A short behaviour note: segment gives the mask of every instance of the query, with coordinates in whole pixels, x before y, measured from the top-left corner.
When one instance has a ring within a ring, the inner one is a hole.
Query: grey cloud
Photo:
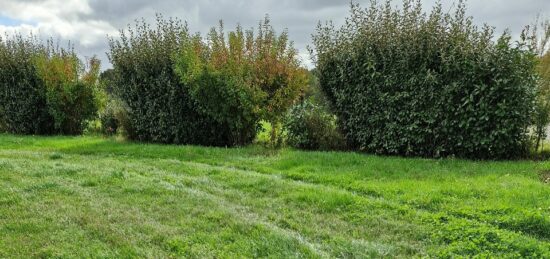
[[[116,23],[121,20],[124,20],[130,17],[141,9],[146,7],[151,1],[147,0],[120,1],[105,0],[95,0],[90,2],[90,7],[95,11],[91,16],[97,18],[110,21]]]
[[[78,14],[77,18],[72,17],[59,17],[66,20],[95,21],[103,21],[115,28],[121,29],[133,23],[135,19],[143,18],[152,23],[156,13],[161,13],[166,17],[175,17],[187,21],[192,31],[198,31],[204,34],[212,26],[216,26],[219,19],[223,19],[227,29],[232,29],[238,23],[246,28],[255,27],[265,14],[269,14],[276,30],[280,31],[287,27],[291,38],[295,42],[295,46],[300,49],[302,56],[306,56],[306,46],[310,43],[312,34],[318,22],[332,20],[336,24],[342,24],[348,13],[350,0],[203,0],[199,1],[187,0],[89,0],[88,4],[92,11]],[[550,0],[471,0],[467,2],[468,8],[468,14],[474,16],[474,21],[480,25],[485,22],[496,27],[496,32],[501,33],[505,28],[510,28],[514,35],[518,34],[525,25],[533,21],[538,13],[545,13],[550,16]],[[98,39],[97,43],[87,46],[76,45],[77,49],[86,55],[97,54],[107,63],[104,53],[108,51],[108,42],[105,34],[104,39]],[[437,0],[422,0],[424,6],[428,11]],[[442,0],[444,7],[450,10],[456,1],[450,0]],[[352,0],[366,6],[370,0]],[[23,0],[27,2],[40,2],[40,0]],[[394,0],[396,6],[401,0]],[[79,39],[69,39],[75,42]]]

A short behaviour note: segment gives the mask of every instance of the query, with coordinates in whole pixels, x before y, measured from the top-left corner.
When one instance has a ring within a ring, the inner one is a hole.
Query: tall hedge
[[[267,15],[262,23],[261,21],[256,34],[252,31],[246,31],[245,52],[249,57],[249,64],[251,68],[252,79],[251,84],[260,91],[263,98],[259,105],[260,107],[263,119],[271,123],[271,131],[270,136],[272,145],[279,145],[283,142],[281,135],[283,118],[287,112],[297,101],[306,88],[309,80],[306,69],[302,68],[298,53],[289,37],[287,29],[278,35],[270,24],[270,20]]]
[[[522,155],[527,151],[527,134],[536,82],[534,55],[520,43],[514,45],[509,34],[505,33],[494,42],[493,28],[486,26],[479,28],[474,25],[471,17],[466,17],[464,3],[460,2],[453,15],[443,11],[441,4],[435,6],[431,13],[425,13],[417,1],[405,0],[402,8],[393,8],[389,0],[384,6],[373,2],[369,8],[363,9],[358,5],[352,5],[351,14],[344,26],[338,30],[330,25],[324,26],[320,25],[314,38],[314,53],[321,87],[326,94],[339,118],[340,125],[350,145],[356,149],[383,154],[432,157],[451,156],[486,159],[493,158],[510,158]]]
[[[43,51],[43,46],[38,45],[34,39],[17,36],[14,38],[0,38],[0,110],[5,123],[5,127],[8,132],[19,134],[48,134],[54,131],[53,124],[53,118],[49,113],[47,108],[46,89],[38,73],[34,62],[34,58]]]
[[[90,69],[86,71],[82,63],[71,48],[66,49],[55,46],[51,41],[44,43],[32,37],[17,36],[0,38],[0,113],[6,131],[18,134],[66,134],[73,135],[82,133],[86,121],[94,117],[97,111],[96,100],[96,78],[99,71],[99,61],[91,58]]]
[[[220,30],[212,29],[205,42],[199,37],[195,37],[181,52],[177,54],[176,71],[198,110],[217,122],[219,131],[225,131],[229,132],[228,144],[235,145],[242,145],[252,143],[259,127],[260,113],[257,105],[260,97],[258,92],[247,80],[250,74],[250,70],[243,56],[244,52],[244,34],[241,30],[229,33],[227,40],[223,31],[223,26],[220,26]]]
[[[166,20],[159,16],[156,27],[152,28],[144,21],[139,22],[133,27],[129,27],[126,31],[122,31],[119,39],[111,39],[109,57],[113,65],[114,83],[114,94],[127,104],[129,119],[133,129],[129,137],[134,140],[167,143],[184,144],[227,145],[229,137],[228,132],[221,130],[221,126],[214,120],[198,110],[187,89],[175,72],[175,57],[187,44],[192,38],[186,25],[174,20]]]
[[[243,145],[251,143],[256,135],[260,119],[272,120],[279,119],[298,97],[305,78],[297,58],[297,53],[288,40],[286,32],[278,36],[269,24],[268,19],[260,23],[259,33],[255,35],[253,30],[243,31],[240,27],[226,36],[221,25],[219,29],[213,28],[208,36],[204,38],[197,34],[191,36],[186,25],[178,20],[166,20],[159,16],[155,29],[142,21],[122,32],[119,39],[111,39],[110,44],[110,58],[113,64],[114,90],[115,95],[127,104],[129,117],[134,133],[130,137],[137,140],[167,143],[225,146]]]

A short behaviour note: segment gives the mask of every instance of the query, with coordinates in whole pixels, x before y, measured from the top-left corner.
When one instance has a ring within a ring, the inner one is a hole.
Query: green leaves
[[[352,4],[350,17],[341,29],[320,25],[313,38],[315,49],[312,53],[316,60],[320,84],[340,120],[340,126],[349,143],[354,144],[354,148],[374,153],[432,157],[455,156],[482,159],[519,157],[528,150],[527,137],[535,84],[535,62],[533,54],[521,44],[513,47],[510,36],[506,33],[494,43],[492,29],[487,26],[480,28],[473,25],[471,17],[465,17],[465,4],[461,2],[453,15],[442,12],[441,5],[437,5],[428,15],[416,1],[405,0],[403,9],[394,9],[388,0],[385,5],[379,5],[374,2],[366,10]]]
[[[342,150],[346,148],[345,140],[337,128],[335,116],[327,111],[326,108],[316,104],[308,100],[306,100],[291,109],[285,120],[285,128],[287,132],[287,141],[289,145],[296,148],[312,150]]]
[[[92,58],[89,71],[84,71],[83,66],[72,49],[67,50],[53,45],[52,40],[45,44],[32,37],[26,39],[19,35],[0,41],[0,113],[0,118],[3,118],[6,130],[12,133],[23,134],[81,134],[86,120],[91,119],[97,113],[97,75],[99,71],[99,60]]]
[[[137,140],[167,143],[225,146],[244,145],[251,143],[258,129],[260,119],[279,120],[298,97],[307,83],[305,72],[299,65],[296,51],[288,40],[287,32],[277,35],[267,19],[261,23],[257,34],[252,30],[243,31],[240,26],[226,36],[221,21],[219,29],[213,28],[205,40],[199,35],[190,35],[186,25],[177,20],[165,20],[159,16],[157,20],[157,26],[154,30],[144,21],[122,32],[120,40],[111,40],[111,52],[109,56],[114,66],[116,93],[120,99],[127,103],[130,120],[136,133],[129,137]]]
[[[49,113],[53,116],[56,133],[75,135],[81,134],[84,128],[84,122],[97,116],[98,104],[96,89],[98,83],[99,69],[99,60],[93,58],[90,60],[89,71],[84,71],[80,62],[75,53],[62,51],[60,52],[52,52],[47,55],[41,55],[36,58],[37,70],[45,84],[46,90],[46,97]]]
[[[127,132],[130,139],[165,143],[188,144],[225,145],[224,134],[216,133],[217,124],[202,114],[196,107],[185,84],[174,71],[176,55],[182,53],[182,49],[191,43],[193,37],[189,33],[186,25],[180,21],[171,19],[167,20],[158,15],[156,27],[152,27],[144,21],[137,22],[133,27],[121,32],[120,39],[111,39],[109,57],[113,65],[113,95],[125,103],[125,112],[128,126],[133,130]]]

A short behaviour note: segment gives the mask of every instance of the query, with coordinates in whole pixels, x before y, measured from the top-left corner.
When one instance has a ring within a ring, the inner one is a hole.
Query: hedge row
[[[330,26],[320,26],[314,38],[315,52],[321,87],[327,96],[339,118],[341,128],[351,146],[356,149],[382,154],[431,157],[452,156],[472,158],[509,158],[521,156],[528,151],[528,130],[536,85],[535,60],[533,53],[520,43],[513,44],[507,32],[494,42],[493,30],[487,26],[480,28],[474,26],[471,18],[465,17],[465,5],[461,2],[454,15],[446,14],[439,3],[431,13],[425,13],[417,1],[406,0],[402,9],[393,9],[390,0],[384,5],[372,4],[367,10],[353,4],[350,17],[342,28],[337,30]]]
[[[267,18],[261,23],[257,35],[251,30],[245,32],[239,27],[226,37],[221,23],[219,29],[213,29],[206,39],[189,33],[187,26],[178,20],[168,20],[158,17],[156,27],[152,28],[144,22],[139,23],[134,27],[130,27],[120,35],[120,39],[111,39],[109,56],[114,68],[114,94],[127,104],[129,119],[133,129],[128,136],[135,140],[167,143],[223,146],[244,145],[250,143],[256,135],[261,119],[277,123],[298,97],[303,87],[307,84],[305,73],[300,67],[297,57],[297,53],[288,40],[286,32],[276,35]]]
[[[461,1],[454,15],[445,13],[439,3],[431,13],[425,13],[417,1],[405,0],[402,8],[394,9],[389,0],[382,6],[373,1],[368,10],[352,4],[351,16],[341,29],[320,25],[314,38],[313,54],[320,86],[338,120],[327,112],[307,104],[296,107],[287,119],[293,143],[298,147],[341,146],[328,144],[327,135],[337,138],[343,134],[348,148],[382,154],[435,157],[452,156],[475,158],[511,158],[520,156],[528,151],[528,131],[532,117],[537,80],[535,55],[522,42],[514,43],[507,32],[495,41],[492,27],[475,27],[471,18],[465,16],[465,5]],[[278,143],[283,119],[288,110],[307,89],[308,77],[286,32],[277,35],[267,19],[261,22],[258,31],[237,29],[225,35],[222,23],[205,37],[190,33],[186,25],[178,20],[168,20],[158,17],[156,26],[152,27],[143,21],[121,32],[120,37],[110,39],[110,59],[113,65],[108,91],[116,101],[112,101],[100,118],[112,134],[122,120],[129,137],[136,140],[166,143],[224,146],[246,145],[256,137],[261,119],[272,123],[272,142]],[[86,121],[96,116],[101,90],[98,86],[99,63],[94,58],[87,71],[71,49],[65,50],[18,36],[0,40],[0,130],[24,134],[80,134]]]
[[[85,71],[81,62],[72,50],[56,47],[50,42],[45,44],[33,38],[24,38],[20,36],[0,38],[0,124],[8,132],[19,134],[81,134],[87,120],[93,117],[97,111],[96,89],[97,77],[99,70],[99,60],[91,59],[89,70]]]

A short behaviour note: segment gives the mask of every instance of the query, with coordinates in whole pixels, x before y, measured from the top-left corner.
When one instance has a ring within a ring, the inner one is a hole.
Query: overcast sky
[[[138,18],[144,18],[149,21],[153,21],[156,13],[161,13],[166,17],[176,17],[188,22],[192,31],[204,33],[221,19],[225,22],[227,30],[232,29],[239,22],[244,28],[255,27],[265,14],[269,14],[275,29],[279,31],[288,28],[290,37],[300,51],[304,64],[311,65],[306,49],[311,40],[311,35],[319,21],[331,20],[340,25],[349,12],[349,0],[0,0],[0,33],[18,31],[24,34],[31,32],[46,38],[50,36],[56,37],[63,41],[71,41],[82,56],[98,55],[103,61],[103,68],[110,67],[105,53],[108,51],[107,36],[117,36],[119,29],[124,28]],[[524,25],[531,23],[539,13],[550,16],[550,0],[468,0],[469,13],[478,24],[487,23],[496,27],[499,34],[506,28],[511,29],[514,35],[519,34]],[[425,8],[430,8],[436,0],[421,0]],[[446,9],[452,8],[454,0],[442,0]],[[353,0],[365,6],[369,0]],[[396,5],[401,1],[395,0]]]

